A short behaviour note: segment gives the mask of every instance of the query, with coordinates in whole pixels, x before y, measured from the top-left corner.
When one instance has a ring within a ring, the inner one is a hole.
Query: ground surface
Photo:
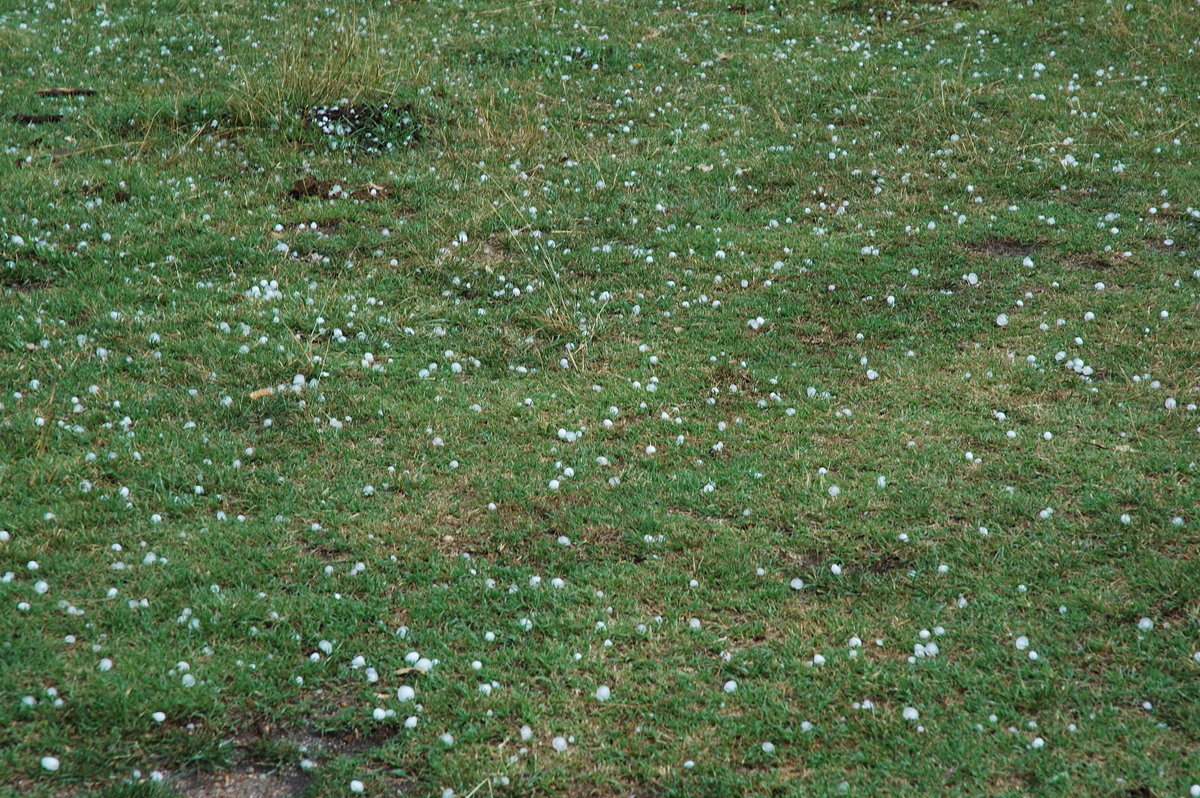
[[[27,795],[454,795],[1009,794],[1186,795],[1200,778],[1200,209],[1200,6],[1195,2],[949,2],[429,3],[56,1],[0,4],[0,340],[0,789]]]

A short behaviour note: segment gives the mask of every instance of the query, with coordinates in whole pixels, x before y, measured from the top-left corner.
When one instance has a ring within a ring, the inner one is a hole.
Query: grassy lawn
[[[676,796],[882,794],[1200,796],[1200,274],[1200,5],[1195,0],[1042,2],[875,0],[627,2],[0,1],[0,793],[27,796]]]

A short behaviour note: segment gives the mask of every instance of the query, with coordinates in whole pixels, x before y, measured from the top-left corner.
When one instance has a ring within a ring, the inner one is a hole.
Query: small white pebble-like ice
[[[60,769],[60,761],[58,758],[51,756],[46,756],[41,759],[40,763],[42,768],[48,771],[54,772]]]

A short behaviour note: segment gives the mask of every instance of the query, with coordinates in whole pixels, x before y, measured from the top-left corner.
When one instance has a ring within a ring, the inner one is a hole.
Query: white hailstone
[[[841,490],[839,486],[835,485],[831,485],[828,489],[828,495],[833,498],[836,498],[840,494]]]
[[[793,578],[789,584],[792,589],[798,591],[804,588],[804,582],[799,578]]]
[[[646,445],[645,451],[647,455],[654,455],[656,452],[656,448],[652,445]]]
[[[919,718],[919,711],[912,707],[907,707],[903,709],[902,715],[905,720],[914,721]]]
[[[317,766],[316,762],[310,759],[301,759],[299,766],[303,771],[309,771],[314,770]]]
[[[1193,784],[1190,788],[1189,793],[1192,798],[1200,798],[1200,784]]]
[[[570,546],[571,544],[570,538],[566,536],[560,536],[555,540],[559,545],[566,546]]]
[[[160,711],[152,713],[152,719],[157,723],[161,723],[165,722],[166,718],[166,714]]]
[[[1017,637],[1014,643],[1015,647],[1019,650],[1024,650],[1028,648],[1029,644],[1029,640],[1026,636],[1022,635],[1022,636]]]
[[[401,702],[406,702],[415,698],[415,691],[411,686],[403,685],[397,689],[397,699]]]
[[[365,790],[365,786],[363,782],[359,780],[351,780],[349,787],[350,791],[357,794],[362,794]]]
[[[552,741],[551,744],[555,751],[559,752],[563,752],[567,750],[568,744],[567,740],[561,736],[555,736]]]
[[[883,475],[878,476],[876,481],[879,488],[884,488],[887,484],[887,478]]]
[[[453,746],[455,740],[454,739],[453,735],[448,732],[441,735],[440,739],[443,744],[448,747]]]
[[[866,373],[867,378],[872,381],[876,380],[879,376],[878,372],[873,370],[869,369]]]
[[[478,660],[474,660],[471,664],[472,670],[479,671],[482,667],[482,663]]]
[[[181,680],[184,687],[189,688],[195,686],[196,682],[197,682],[196,677],[189,673],[184,675]]]
[[[376,707],[372,712],[372,716],[375,721],[382,721],[387,718],[387,713],[385,709]]]
[[[768,741],[763,743],[761,747],[764,753],[769,754],[767,755],[775,753],[775,748],[774,744]]]
[[[723,689],[727,694],[731,694],[735,692],[738,688],[738,683],[734,680],[728,680],[723,684]]]
[[[833,564],[830,566],[830,570],[833,575],[840,575],[842,572],[842,567],[838,564]]]
[[[318,644],[318,648],[326,655],[331,655],[333,648],[332,644],[329,640],[322,639]]]
[[[819,666],[823,666],[826,662],[826,658],[820,654],[816,654],[813,658],[813,664]]]
[[[689,620],[689,627],[694,630],[699,630],[701,627],[701,621],[697,618],[694,617]]]
[[[1037,737],[1031,742],[1030,747],[1034,749],[1039,749],[1045,746],[1045,740],[1041,737]]]
[[[602,702],[607,701],[611,698],[611,692],[608,686],[603,685],[598,687],[594,695],[597,700]]]
[[[560,482],[556,479],[549,480],[548,486],[549,490],[554,491],[558,490],[560,486]]]
[[[565,586],[565,581],[557,577],[551,580],[551,585],[553,588],[560,589]]]
[[[60,762],[58,758],[51,756],[45,756],[40,761],[41,767],[46,770],[52,772],[57,771],[60,767]]]
[[[351,660],[350,667],[353,669],[360,669],[366,666],[366,662],[365,658],[361,655],[357,655]]]
[[[996,326],[1003,327],[1008,325],[1009,320],[1006,314],[1001,313],[996,317],[995,322]]]
[[[362,488],[362,496],[367,497],[373,496],[375,492],[375,488],[371,485],[367,485]]]
[[[418,724],[418,718],[415,716],[409,716],[404,723],[405,728],[410,729],[415,729]]]
[[[1144,617],[1139,620],[1138,625],[1139,630],[1146,632],[1150,631],[1154,628],[1154,624],[1153,620],[1147,617]]]
[[[110,671],[113,667],[113,661],[109,658],[102,658],[98,664],[98,669],[103,672]]]

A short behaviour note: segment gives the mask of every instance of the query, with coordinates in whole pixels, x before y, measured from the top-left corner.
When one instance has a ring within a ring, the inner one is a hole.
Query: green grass
[[[78,3],[0,4],[3,157],[0,168],[0,632],[0,790],[23,795],[349,795],[353,779],[370,795],[790,795],[839,793],[1185,795],[1200,778],[1200,329],[1199,4],[1075,2],[549,3]],[[93,96],[39,97],[50,87],[94,88]],[[62,121],[22,126],[11,115],[52,113]]]

